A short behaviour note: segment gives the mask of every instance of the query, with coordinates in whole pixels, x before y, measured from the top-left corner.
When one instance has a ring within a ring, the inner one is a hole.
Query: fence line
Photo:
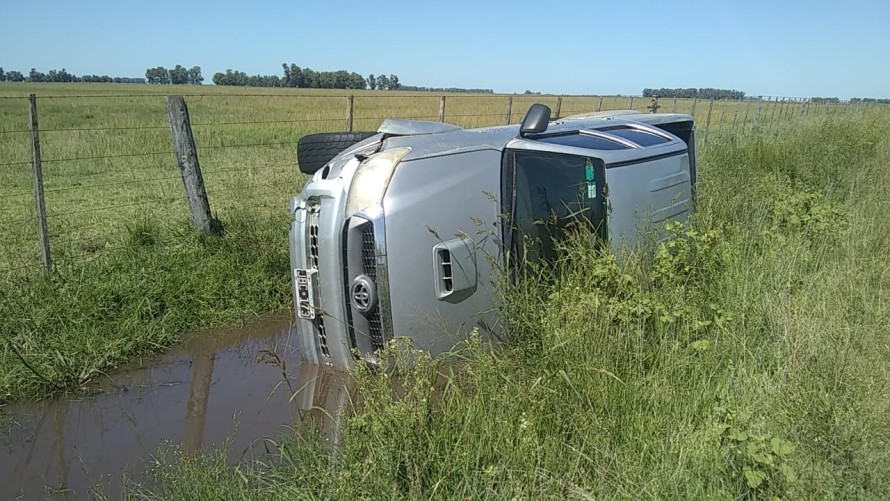
[[[297,191],[297,171],[293,152],[283,161],[284,147],[258,151],[249,148],[293,146],[304,132],[345,130],[358,121],[358,131],[369,122],[378,122],[394,115],[411,119],[461,122],[483,127],[518,122],[533,102],[544,102],[555,108],[554,119],[585,112],[630,108],[651,109],[650,99],[631,96],[562,96],[554,95],[392,94],[383,91],[376,93],[325,95],[254,94],[184,94],[198,100],[193,102],[199,119],[191,127],[207,131],[195,136],[197,152],[202,153],[209,196],[230,208],[252,198],[230,195],[236,193],[283,198]],[[45,151],[56,154],[39,162],[56,166],[79,163],[74,169],[51,168],[43,194],[48,198],[50,225],[54,219],[65,218],[66,224],[50,233],[62,248],[92,239],[103,240],[103,248],[130,216],[100,214],[154,206],[152,213],[181,218],[182,189],[168,184],[179,179],[170,161],[179,158],[164,135],[146,136],[139,132],[170,130],[170,125],[86,124],[69,123],[38,130],[49,135],[41,138]],[[662,98],[659,111],[695,114],[704,146],[711,136],[761,128],[768,131],[813,117],[846,113],[884,105],[861,101],[853,104],[809,101],[797,98],[771,98],[764,100],[750,99],[716,100]],[[13,216],[0,221],[10,239],[8,258],[0,254],[0,273],[40,267],[34,252],[33,237],[38,213],[25,197],[33,197],[31,169],[14,169],[0,171],[4,183],[0,184],[0,213]],[[302,113],[305,117],[231,119],[232,109],[223,113],[201,104],[204,97],[225,98],[293,98],[297,108],[243,109],[251,114]],[[156,123],[153,113],[162,111],[161,94],[43,96],[39,99],[157,98],[157,103],[147,101],[142,105]],[[22,155],[27,150],[26,135],[31,129],[0,129],[6,142],[0,153],[8,155],[20,146]],[[380,107],[416,99],[414,106],[392,114],[380,114]],[[29,166],[36,162],[32,160],[0,161],[0,167]],[[26,102],[27,97],[0,96],[6,102]],[[303,104],[326,100],[319,108],[302,109]],[[161,194],[149,200],[132,201],[144,194]],[[67,259],[76,259],[77,252],[59,252]],[[53,112],[42,111],[43,121],[54,119]],[[77,132],[97,132],[95,136],[77,136]],[[266,155],[267,162],[257,162],[257,155]],[[89,226],[76,221],[87,215]],[[273,126],[293,124],[296,128],[278,128]],[[252,142],[237,142],[238,138],[257,139]],[[120,179],[121,174],[131,174],[131,179]],[[103,132],[127,132],[108,136]],[[229,151],[233,154],[213,154],[218,151]],[[132,151],[137,144],[145,151]],[[100,206],[89,206],[98,201],[105,202]],[[112,152],[119,146],[125,153]],[[240,127],[230,132],[225,127]],[[169,205],[172,196],[178,201]]]

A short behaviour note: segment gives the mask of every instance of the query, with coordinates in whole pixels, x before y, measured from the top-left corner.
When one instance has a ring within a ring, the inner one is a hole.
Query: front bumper
[[[392,327],[387,267],[383,208],[376,206],[348,217],[344,215],[346,192],[342,179],[312,181],[292,203],[294,218],[289,235],[291,268],[297,331],[300,337],[304,361],[342,368],[352,367],[357,356],[376,363],[375,352],[383,347],[391,337]],[[371,304],[361,302],[352,297],[357,280],[363,285],[370,284],[372,299]]]

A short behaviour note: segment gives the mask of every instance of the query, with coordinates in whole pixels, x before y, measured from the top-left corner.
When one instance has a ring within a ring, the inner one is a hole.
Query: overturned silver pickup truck
[[[446,351],[476,326],[484,333],[497,333],[497,311],[491,277],[509,254],[545,259],[553,254],[553,240],[542,222],[584,218],[594,236],[614,245],[633,243],[646,228],[668,219],[685,220],[691,208],[696,174],[693,116],[678,114],[647,114],[625,111],[577,115],[550,122],[550,108],[536,103],[521,124],[468,130],[444,123],[386,119],[376,133],[318,134],[304,137],[297,146],[301,171],[312,176],[290,206],[295,218],[290,231],[290,255],[296,315],[305,360],[345,368],[361,358],[374,364],[376,352],[395,336],[407,336],[415,346],[435,354]]]

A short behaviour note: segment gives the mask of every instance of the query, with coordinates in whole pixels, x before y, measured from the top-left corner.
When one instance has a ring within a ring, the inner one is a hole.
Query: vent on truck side
[[[451,255],[450,251],[446,248],[441,248],[436,250],[438,261],[439,271],[440,287],[443,292],[451,293],[453,290],[453,275]]]

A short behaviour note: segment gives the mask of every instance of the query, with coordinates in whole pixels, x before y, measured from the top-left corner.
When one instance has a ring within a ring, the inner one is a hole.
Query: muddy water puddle
[[[330,421],[347,402],[348,378],[343,374],[324,367],[300,364],[299,343],[287,315],[269,316],[242,328],[210,331],[195,334],[188,343],[174,352],[114,374],[93,388],[90,394],[5,407],[0,438],[0,499],[85,498],[97,487],[114,498],[121,489],[125,472],[137,482],[159,448],[172,444],[190,452],[226,445],[231,464],[264,455],[263,437],[280,438],[309,418],[322,428],[330,440],[336,440],[336,424]]]

